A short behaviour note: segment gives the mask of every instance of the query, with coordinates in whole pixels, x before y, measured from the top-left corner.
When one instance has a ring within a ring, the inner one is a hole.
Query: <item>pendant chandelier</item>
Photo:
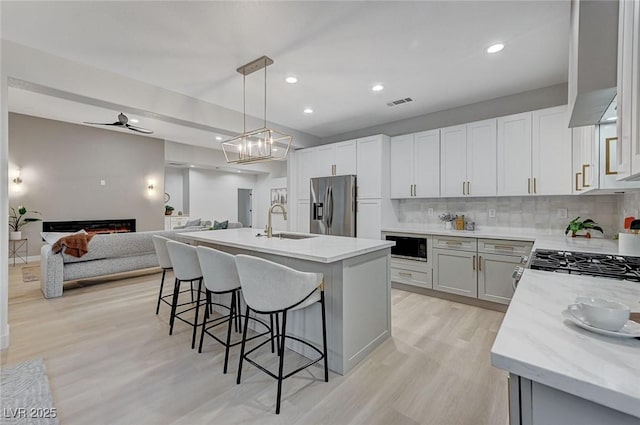
[[[237,72],[243,75],[243,132],[221,143],[222,148],[226,158],[227,163],[243,164],[275,160],[285,160],[292,142],[292,136],[267,127],[266,113],[267,97],[266,85],[267,77],[267,68],[274,61],[266,56],[261,57],[238,68]],[[263,127],[255,130],[246,131],[246,76],[264,68],[264,112]]]

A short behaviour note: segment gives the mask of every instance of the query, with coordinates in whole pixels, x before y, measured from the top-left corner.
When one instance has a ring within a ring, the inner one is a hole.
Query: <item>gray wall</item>
[[[162,229],[164,225],[164,140],[11,113],[9,117],[9,174],[19,166],[23,183],[17,192],[15,183],[9,183],[10,206],[24,205],[29,209],[40,211],[44,221],[122,218],[136,218],[138,231]],[[33,223],[24,228],[30,244],[29,255],[39,255],[41,223]],[[155,190],[149,190],[147,186],[149,180],[154,180]],[[105,180],[106,185],[102,186],[99,180]]]
[[[544,108],[567,104],[567,83],[556,85],[489,100],[459,107],[375,126],[322,139],[322,144],[352,139],[378,134],[393,136],[456,125]]]

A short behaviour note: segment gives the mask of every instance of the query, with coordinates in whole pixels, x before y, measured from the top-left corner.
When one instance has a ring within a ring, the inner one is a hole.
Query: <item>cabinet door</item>
[[[571,182],[572,167],[571,148],[571,131],[568,127],[569,118],[566,105],[550,108],[533,112],[532,170],[533,181],[530,193],[544,195],[560,195],[572,193]]]
[[[598,182],[598,165],[595,161],[597,158],[594,153],[596,141],[596,133],[595,126],[585,126],[570,129],[572,140],[572,170],[571,179],[572,193],[584,193],[599,187]]]
[[[491,119],[483,121],[471,123],[467,125],[467,179],[468,183],[467,187],[467,195],[476,196],[495,196],[497,192],[497,174],[496,169],[497,147],[497,119]]]
[[[313,157],[310,165],[311,177],[324,177],[333,175],[334,167],[333,169],[334,161],[334,146],[330,144],[313,148]]]
[[[453,197],[466,195],[467,169],[467,138],[466,125],[460,125],[441,129],[441,175],[440,179],[441,185],[441,195],[444,197]]]
[[[358,238],[381,239],[381,200],[377,199],[362,199],[357,202],[357,231],[356,235]]]
[[[381,136],[368,137],[370,138],[359,139],[357,143],[357,184],[358,188],[357,192],[358,198],[382,198],[382,173],[381,173],[383,158],[383,140]]]
[[[408,198],[412,196],[412,190],[414,182],[414,134],[408,134],[391,138],[390,147],[390,198]]]
[[[528,112],[509,116],[498,118],[497,153],[498,195],[518,196],[532,194],[531,169],[531,143],[532,139],[531,126],[532,113]]]
[[[477,254],[473,252],[439,249],[433,249],[433,268],[434,274],[433,289],[475,298],[477,297]]]
[[[572,194],[581,194],[583,190],[582,181],[583,150],[584,146],[582,138],[583,134],[582,127],[577,127],[572,129]]]
[[[479,253],[478,262],[478,298],[485,300],[504,304],[508,304],[513,296],[512,277],[513,271],[520,263],[521,256],[514,256]]]
[[[414,185],[414,196],[428,198],[440,197],[440,130],[438,129],[414,134]]]
[[[310,203],[309,199],[304,201],[299,201],[297,205],[296,218],[296,227],[295,231],[306,233],[309,233],[310,229]]]
[[[312,149],[304,149],[296,152],[297,172],[297,199],[300,200],[306,199],[306,200],[310,199],[310,179],[312,176],[312,169],[314,150]]]
[[[352,140],[333,144],[334,150],[334,156],[333,160],[335,175],[353,175],[357,174],[357,140]]]

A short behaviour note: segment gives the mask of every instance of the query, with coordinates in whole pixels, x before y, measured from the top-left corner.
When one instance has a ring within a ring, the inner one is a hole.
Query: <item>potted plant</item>
[[[174,210],[175,208],[169,205],[165,205],[165,215],[170,216]]]
[[[26,217],[27,214],[41,214],[36,211],[29,211],[23,206],[21,205],[16,208],[10,206],[9,223],[10,232],[9,239],[12,240],[18,240],[22,239],[21,228],[27,224],[32,222],[41,221],[41,219],[36,217]]]
[[[581,230],[586,230],[585,237],[589,238],[591,237],[590,230],[595,230],[599,231],[603,234],[603,229],[596,223],[592,219],[587,219],[583,221],[580,220],[580,217],[577,217],[568,224],[564,234],[568,234],[571,230],[571,236],[574,237],[578,236],[577,232]]]
[[[458,216],[452,213],[444,213],[439,216],[440,220],[445,223],[445,229],[447,230],[451,230],[452,228],[452,222],[456,220]]]

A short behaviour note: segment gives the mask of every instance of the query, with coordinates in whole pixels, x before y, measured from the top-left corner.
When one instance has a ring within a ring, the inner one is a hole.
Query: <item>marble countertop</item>
[[[222,245],[259,252],[324,263],[330,263],[389,248],[396,243],[381,240],[297,233],[293,232],[283,232],[289,234],[306,235],[313,236],[306,239],[281,239],[277,237],[269,238],[265,236],[255,236],[263,233],[257,229],[247,228],[233,229],[184,233],[178,233],[184,238],[196,241]]]
[[[567,275],[527,269],[523,274],[491,350],[491,361],[493,366],[640,418],[640,340],[608,337],[584,330],[564,320],[560,313],[579,296],[596,296],[619,301],[629,305],[634,312],[640,312],[640,283],[584,276]]]

